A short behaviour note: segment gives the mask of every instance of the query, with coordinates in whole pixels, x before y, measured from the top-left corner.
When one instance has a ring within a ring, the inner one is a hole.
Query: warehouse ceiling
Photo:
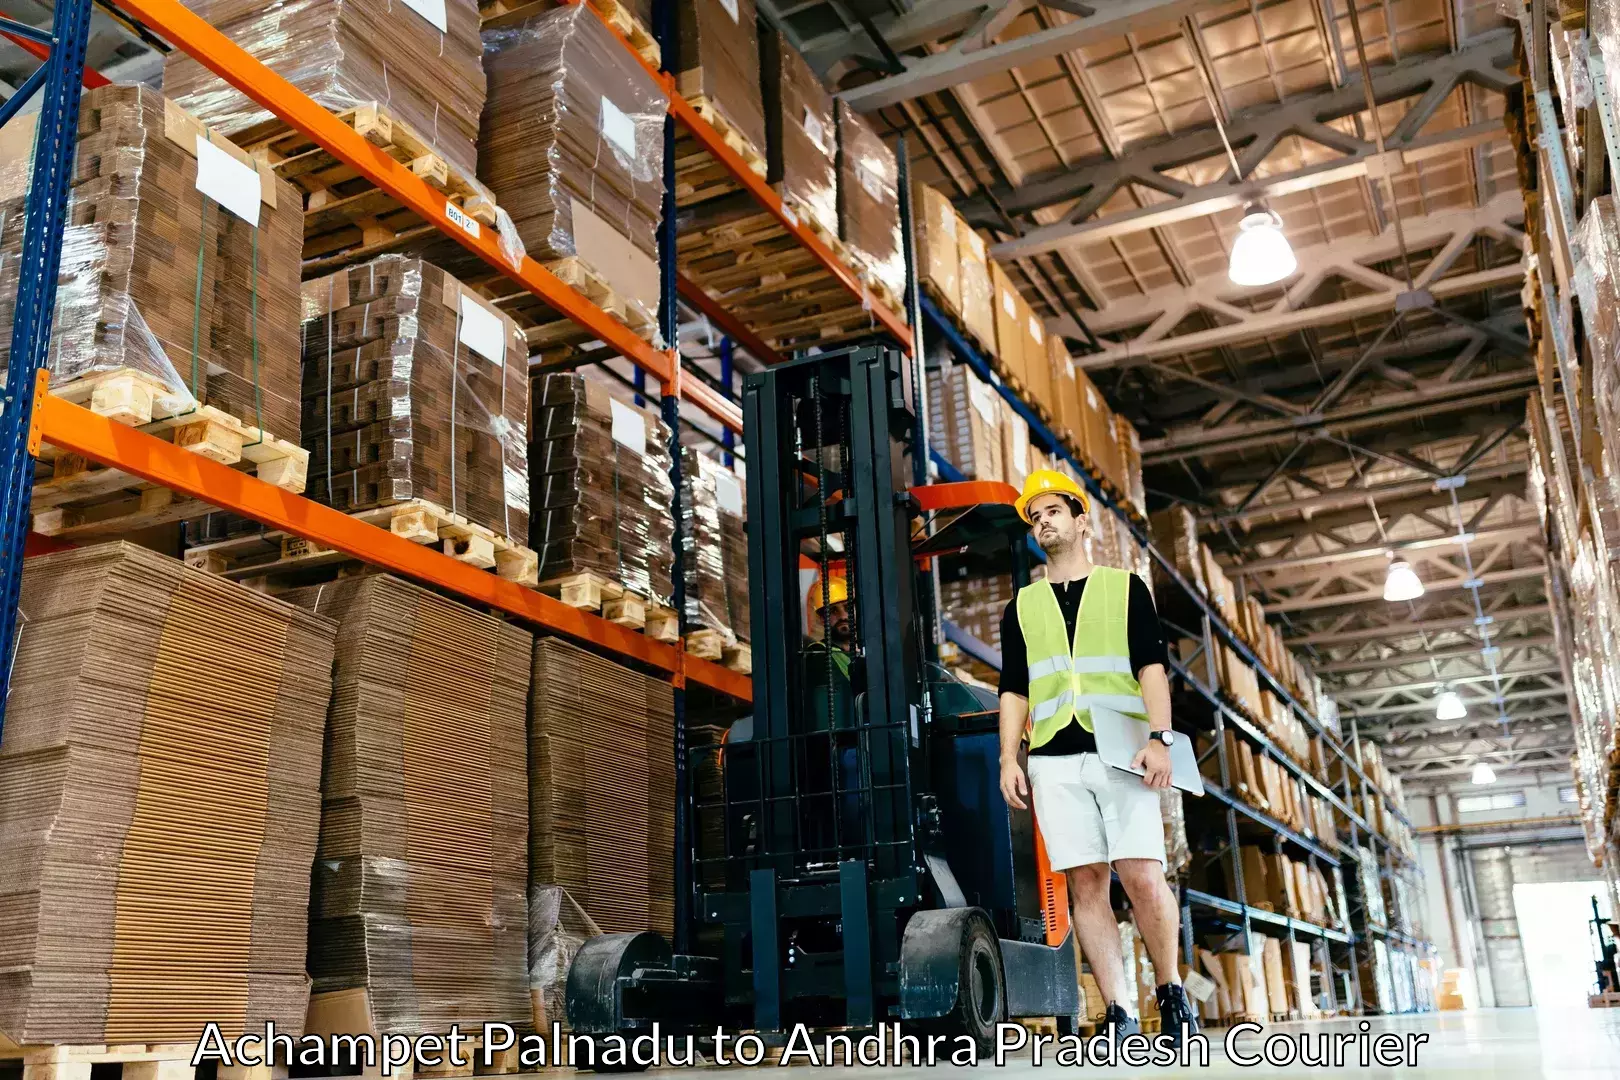
[[[1572,739],[1545,600],[1539,528],[1526,496],[1524,409],[1535,379],[1520,303],[1523,205],[1502,115],[1517,84],[1512,30],[1491,4],[1460,1],[1277,0],[1218,4],[1149,0],[1029,3],[1025,0],[761,0],[761,8],[842,95],[905,140],[916,177],[948,192],[1113,403],[1140,428],[1152,503],[1190,505],[1210,542],[1315,662],[1350,719],[1389,742],[1388,758],[1413,785],[1451,785],[1483,759],[1499,773],[1565,772]],[[1277,287],[1244,290],[1226,280],[1227,257],[1245,202],[1263,196],[1282,219],[1301,269]],[[1429,591],[1413,603],[1381,599],[1391,551],[1413,564]],[[1449,686],[1469,704],[1467,721],[1437,722],[1433,697]],[[1242,179],[1235,178],[1215,117],[1220,116]]]

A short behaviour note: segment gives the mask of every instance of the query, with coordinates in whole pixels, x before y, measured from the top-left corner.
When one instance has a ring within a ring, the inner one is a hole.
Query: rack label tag
[[[478,222],[469,216],[453,203],[447,202],[445,206],[446,215],[450,221],[475,238],[480,237],[480,227]]]

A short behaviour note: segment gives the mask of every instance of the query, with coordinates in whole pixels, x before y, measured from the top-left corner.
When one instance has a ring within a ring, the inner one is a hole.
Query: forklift
[[[991,485],[913,486],[922,439],[908,359],[891,346],[867,345],[795,359],[748,376],[743,389],[754,688],[752,717],[734,726],[720,754],[718,791],[693,799],[686,881],[695,882],[683,952],[655,932],[605,934],[586,941],[571,966],[564,999],[571,1031],[594,1036],[714,1032],[716,1024],[778,1038],[796,1025],[858,1032],[897,1023],[912,1031],[968,1037],[983,1049],[994,1045],[997,1024],[1018,1017],[1055,1017],[1061,1034],[1078,1030],[1081,1002],[1063,877],[1049,870],[1030,811],[1011,810],[1001,796],[996,695],[953,678],[937,661],[932,560],[950,555],[1026,553],[1025,529],[1007,501],[949,506],[948,488],[982,495]],[[848,581],[848,627],[842,643],[807,634],[806,565],[826,584],[835,574]]]

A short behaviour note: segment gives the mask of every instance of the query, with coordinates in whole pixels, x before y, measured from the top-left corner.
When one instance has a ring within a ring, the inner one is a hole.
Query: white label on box
[[[743,502],[741,486],[736,476],[726,471],[718,471],[715,475],[717,502],[720,510],[734,517],[741,517],[743,513]]]
[[[635,409],[615,399],[611,401],[611,435],[615,441],[639,455],[646,454],[646,425],[644,417]]]
[[[738,0],[720,0],[721,5],[735,24],[740,22],[740,16]]]
[[[884,196],[885,175],[881,167],[866,159],[862,159],[857,162],[856,172],[859,183],[872,199],[881,202]]]
[[[445,206],[446,216],[455,224],[460,227],[470,235],[476,238],[480,236],[480,224],[454,204],[447,202]]]
[[[196,140],[197,174],[196,189],[253,226],[258,227],[262,187],[259,172],[213,144],[204,134],[197,133]]]
[[[807,135],[816,146],[825,154],[829,152],[826,137],[826,127],[819,116],[815,114],[811,108],[806,105],[802,125]]]
[[[1015,468],[1020,472],[1028,473],[1029,467],[1029,446],[1027,428],[1022,428],[1018,431],[1014,442],[1013,455]]]
[[[1009,291],[1003,291],[1001,295],[1003,309],[1008,317],[1016,317],[1016,308],[1012,293]]]
[[[981,416],[986,424],[995,424],[997,419],[995,403],[992,396],[993,392],[987,385],[975,378],[969,378],[969,395],[971,404]]]
[[[459,298],[460,316],[458,331],[458,341],[499,366],[504,364],[505,326],[501,318],[466,293],[462,293]]]
[[[1029,319],[1029,332],[1037,344],[1044,344],[1044,329],[1036,316],[1031,315]]]
[[[403,0],[407,6],[429,22],[442,34],[447,32],[447,19],[446,0]]]
[[[630,160],[634,162],[636,155],[636,135],[634,121],[613,102],[605,95],[601,99],[601,133]]]

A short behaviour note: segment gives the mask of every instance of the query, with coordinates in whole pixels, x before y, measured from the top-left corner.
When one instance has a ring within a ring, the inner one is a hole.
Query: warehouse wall
[[[1588,860],[1573,806],[1559,801],[1558,789],[1569,782],[1557,777],[1542,784],[1502,782],[1487,788],[1469,786],[1408,799],[1414,826],[1448,826],[1446,833],[1420,832],[1417,849],[1427,888],[1427,931],[1446,967],[1470,968],[1480,1006],[1512,1007],[1530,1004],[1530,991],[1513,899],[1513,886],[1518,883],[1589,880],[1600,877]],[[1523,790],[1526,805],[1503,810],[1458,813],[1457,798],[1489,792],[1502,793]]]

